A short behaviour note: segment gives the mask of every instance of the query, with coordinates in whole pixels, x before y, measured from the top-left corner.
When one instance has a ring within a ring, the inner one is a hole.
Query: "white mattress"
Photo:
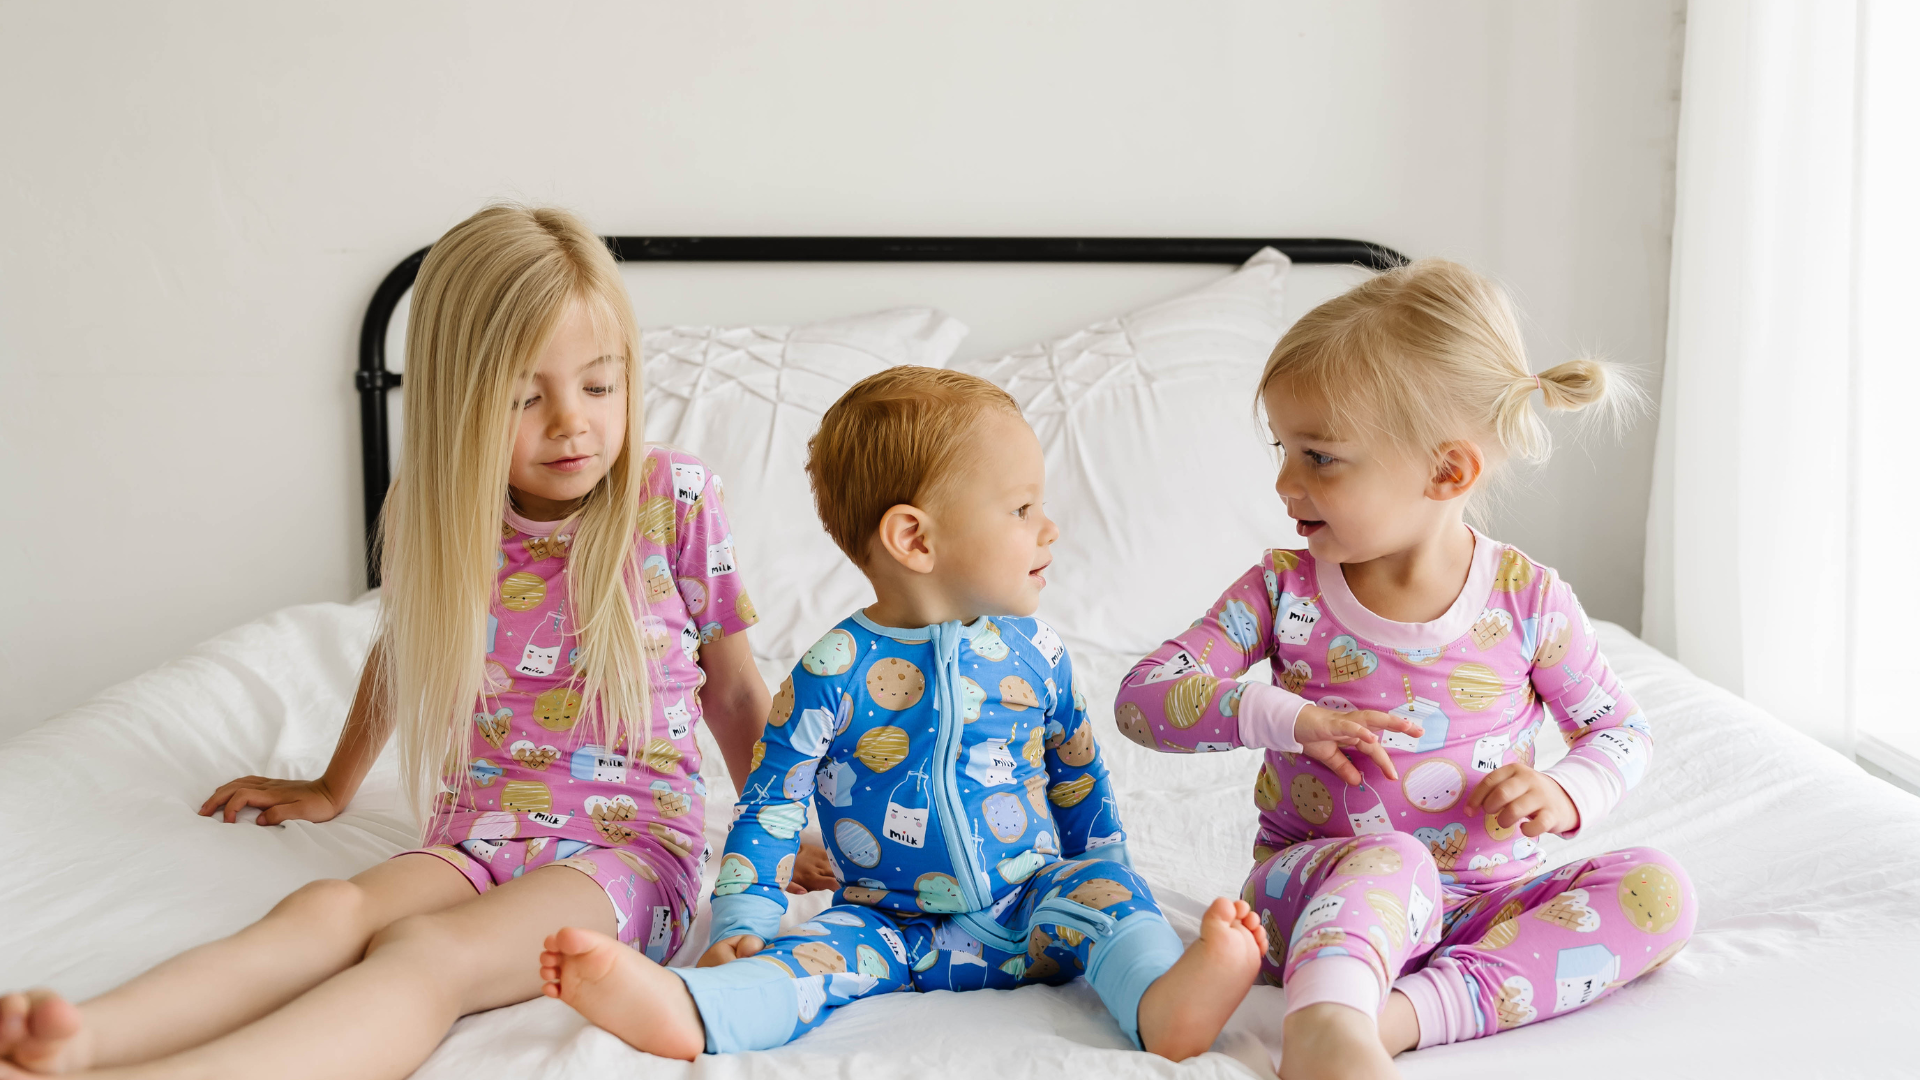
[[[1911,1048],[1920,947],[1920,802],[1689,673],[1616,626],[1601,626],[1607,652],[1657,726],[1657,764],[1620,812],[1578,842],[1548,849],[1554,862],[1630,843],[1662,846],[1689,867],[1701,898],[1695,941],[1665,969],[1587,1010],[1475,1043],[1411,1053],[1400,1060],[1408,1077],[1850,1076],[1915,1074],[1920,1052]],[[326,825],[228,826],[192,812],[218,783],[242,775],[315,776],[330,753],[372,622],[372,602],[291,608],[230,632],[0,746],[0,987],[47,983],[79,998],[96,993],[191,945],[231,932],[310,878],[350,875],[411,843],[412,828],[398,812],[391,758],[382,760],[349,813]],[[1283,993],[1257,986],[1214,1053],[1179,1067],[1130,1050],[1090,990],[1081,985],[1002,992],[903,994],[851,1006],[818,1031],[779,1051],[678,1063],[639,1055],[547,999],[464,1019],[418,1075],[599,1077],[1054,1076],[1270,1076]],[[1137,860],[1179,929],[1188,930],[1203,899],[1236,892],[1249,859],[1253,754],[1161,757],[1128,743],[1101,717]],[[1105,703],[1130,656],[1076,654],[1093,702]],[[726,823],[731,793],[716,782],[708,821]],[[808,913],[825,902],[818,893],[799,902]]]

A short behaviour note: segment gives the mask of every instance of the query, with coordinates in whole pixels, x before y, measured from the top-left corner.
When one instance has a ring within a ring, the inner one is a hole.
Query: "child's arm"
[[[1532,837],[1546,831],[1568,836],[1604,817],[1644,773],[1652,757],[1651,728],[1602,655],[1590,624],[1568,584],[1542,567],[1531,682],[1533,689],[1557,716],[1571,748],[1565,758],[1543,771],[1518,763],[1504,765],[1483,779],[1469,798],[1468,810],[1499,814],[1503,827],[1524,821],[1521,832]]]
[[[324,822],[344,811],[392,733],[392,723],[384,696],[378,692],[379,673],[384,662],[384,647],[376,641],[369,653],[349,714],[327,769],[319,780],[294,781],[248,776],[222,785],[197,811],[204,817],[223,809],[225,822],[234,823],[239,812],[249,806],[262,808],[255,824],[271,825],[294,819]]]
[[[749,773],[753,743],[762,735],[771,699],[754,663],[746,633],[725,635],[701,647],[699,663],[707,678],[699,692],[702,714],[721,751],[728,773],[737,788],[742,787]]]
[[[785,702],[770,712],[762,740],[762,759],[743,784],[713,894],[712,944],[702,964],[749,955],[775,934],[786,909],[784,889],[792,877],[819,762],[831,746],[841,694],[839,679],[815,677],[796,665],[791,678],[795,690],[790,708]]]
[[[707,679],[700,692],[703,716],[721,750],[730,777],[740,789],[750,773],[752,748],[764,731],[771,698],[753,662],[745,632],[718,639],[701,648],[700,663]],[[804,841],[788,891],[799,893],[836,887],[829,857],[821,847]]]
[[[1237,680],[1253,663],[1274,654],[1273,615],[1261,565],[1256,565],[1225,591],[1203,618],[1141,660],[1124,678],[1115,705],[1116,721],[1123,735],[1151,749],[1181,752],[1226,750],[1243,746],[1303,753],[1324,763],[1349,784],[1361,783],[1360,774],[1341,749],[1355,746],[1374,760],[1390,778],[1398,773],[1374,732],[1390,729],[1418,735],[1423,730],[1404,718],[1373,710],[1342,712],[1321,708],[1278,685]]]
[[[1048,778],[1047,790],[1063,858],[1107,859],[1131,866],[1110,777],[1085,706],[1085,700],[1074,684],[1071,657],[1063,653],[1055,670],[1056,685],[1064,686],[1047,717],[1044,760]]]

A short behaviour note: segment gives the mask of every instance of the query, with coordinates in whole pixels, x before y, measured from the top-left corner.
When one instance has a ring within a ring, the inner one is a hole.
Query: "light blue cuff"
[[[1139,1002],[1149,986],[1172,967],[1184,950],[1177,935],[1158,912],[1143,910],[1134,913],[1121,920],[1112,935],[1094,949],[1085,976],[1136,1048],[1142,1048],[1137,1027]]]
[[[1113,861],[1130,869],[1134,868],[1124,840],[1117,843],[1109,844],[1089,849],[1078,855],[1067,857],[1080,859]]]
[[[746,959],[706,968],[667,968],[684,981],[705,1026],[706,1052],[716,1054],[771,1049],[791,1040],[800,1010],[795,980],[772,964]]]
[[[786,903],[749,891],[725,896],[716,896],[712,899],[713,921],[710,930],[709,945],[740,934],[751,934],[766,942],[778,934],[780,922],[786,911]]]

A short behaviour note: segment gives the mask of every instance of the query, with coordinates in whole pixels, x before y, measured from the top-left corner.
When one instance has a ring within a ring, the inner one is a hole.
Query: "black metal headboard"
[[[1390,248],[1364,241],[1335,239],[932,237],[615,237],[604,238],[616,258],[624,261],[773,262],[932,262],[1240,264],[1264,247],[1274,247],[1296,263],[1359,264],[1379,271],[1403,264],[1406,258]],[[360,398],[361,445],[368,587],[378,586],[377,525],[390,481],[386,391],[402,384],[402,375],[386,370],[385,349],[390,319],[401,298],[412,285],[428,249],[423,247],[400,262],[377,287],[363,320],[355,382]]]

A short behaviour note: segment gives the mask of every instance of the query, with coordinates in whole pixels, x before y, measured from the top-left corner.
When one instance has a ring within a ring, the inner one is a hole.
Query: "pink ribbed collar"
[[[1315,563],[1316,584],[1329,611],[1345,627],[1372,643],[1403,651],[1441,648],[1464,636],[1484,610],[1491,595],[1501,544],[1468,527],[1476,540],[1470,571],[1464,586],[1448,610],[1440,618],[1424,623],[1407,623],[1386,619],[1365,608],[1353,595],[1338,564]]]

